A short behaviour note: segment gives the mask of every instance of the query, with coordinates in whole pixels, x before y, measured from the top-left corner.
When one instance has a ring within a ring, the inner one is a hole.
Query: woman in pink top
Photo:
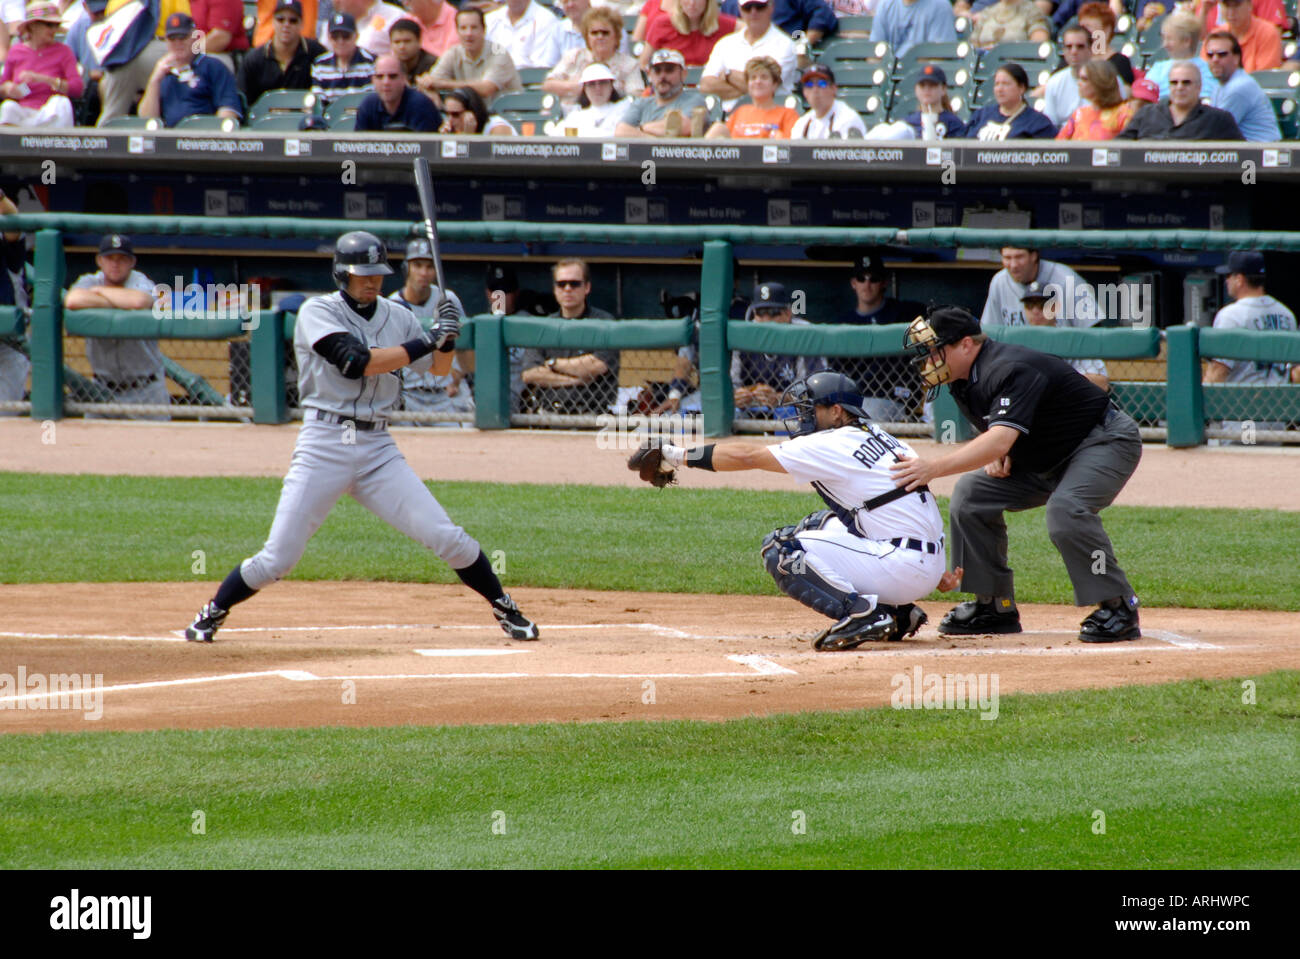
[[[1120,91],[1118,75],[1112,65],[1107,60],[1093,60],[1078,67],[1077,79],[1079,94],[1084,102],[1063,125],[1056,138],[1063,140],[1100,141],[1112,139],[1127,126],[1128,122],[1143,104],[1137,100],[1124,100]]]
[[[75,55],[68,46],[53,40],[61,19],[57,4],[46,0],[31,0],[27,6],[26,19],[18,28],[25,41],[11,46],[0,73],[0,124],[27,126],[73,127],[74,123],[72,100],[82,96],[83,86]]]

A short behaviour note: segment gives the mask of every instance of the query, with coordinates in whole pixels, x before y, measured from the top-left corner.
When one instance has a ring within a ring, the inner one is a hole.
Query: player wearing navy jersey
[[[958,576],[944,573],[943,522],[933,496],[924,487],[910,492],[896,488],[889,467],[901,458],[915,455],[909,446],[869,422],[862,410],[863,397],[855,383],[845,375],[824,370],[790,386],[780,404],[796,411],[784,424],[793,438],[770,447],[735,441],[688,449],[655,442],[665,473],[681,466],[723,471],[757,469],[789,474],[798,481],[810,483],[828,506],[795,524],[772,531],[762,543],[765,566],[783,592],[834,621],[812,641],[817,650],[846,650],[873,640],[900,640],[915,633],[928,619],[914,601],[937,588],[950,589]]]
[[[538,630],[506,593],[478,543],[455,523],[407,463],[387,430],[386,414],[397,406],[403,367],[444,376],[450,369],[455,341],[460,331],[457,306],[444,298],[435,325],[427,332],[407,308],[380,296],[384,276],[392,274],[382,240],[358,230],[341,236],[336,245],[333,273],[339,292],[309,299],[297,315],[294,338],[304,419],[267,542],[259,552],[234,568],[185,632],[187,640],[210,643],[232,607],[290,572],[338,499],[346,493],[397,529],[431,549],[454,569],[461,580],[489,601],[497,620],[510,639],[538,639]]]

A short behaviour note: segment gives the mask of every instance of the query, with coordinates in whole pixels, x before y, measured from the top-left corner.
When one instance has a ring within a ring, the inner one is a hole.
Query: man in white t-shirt
[[[628,462],[646,480],[663,486],[681,466],[717,471],[758,469],[789,474],[797,481],[810,483],[828,507],[767,535],[761,548],[765,566],[783,592],[834,621],[812,641],[817,650],[848,650],[872,640],[900,640],[915,633],[928,619],[914,601],[935,589],[953,589],[962,572],[946,573],[942,518],[932,493],[924,486],[909,492],[895,485],[890,466],[915,455],[909,446],[870,423],[862,409],[863,398],[856,384],[845,375],[824,370],[794,384],[786,394],[795,412],[785,421],[792,438],[769,447],[738,440],[689,449],[647,440]]]
[[[730,110],[740,98],[749,94],[745,66],[755,57],[770,56],[781,65],[782,83],[776,94],[779,99],[791,93],[797,77],[797,54],[789,35],[772,25],[772,0],[744,0],[740,8],[743,28],[723,38],[716,43],[704,68],[698,88],[701,94],[722,97],[724,110]]]
[[[508,0],[506,5],[486,15],[487,42],[498,44],[508,52],[517,69],[546,67],[553,68],[561,57],[559,19],[548,9],[533,0]]]
[[[796,122],[791,134],[791,139],[837,139],[864,138],[866,133],[865,125],[860,115],[837,97],[838,90],[833,71],[826,64],[813,64],[803,74],[800,81],[805,97],[811,109]]]

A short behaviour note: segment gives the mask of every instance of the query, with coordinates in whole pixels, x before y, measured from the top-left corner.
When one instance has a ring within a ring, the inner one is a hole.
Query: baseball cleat
[[[889,641],[900,641],[915,634],[928,620],[928,616],[924,611],[914,604],[909,603],[897,608],[895,615],[896,625],[893,633],[887,637]]]
[[[938,627],[938,633],[948,635],[974,635],[1018,633],[1022,631],[1018,611],[1014,609],[1008,613],[999,613],[992,602],[986,604],[973,601],[961,603],[944,616]]]
[[[1137,597],[1133,596],[1130,600],[1115,599],[1102,604],[1082,622],[1079,638],[1082,642],[1095,643],[1104,643],[1134,640],[1141,637],[1139,622]]]
[[[508,637],[514,640],[536,640],[540,637],[537,625],[523,615],[511,597],[507,594],[492,602],[492,609],[495,617]]]
[[[210,643],[213,641],[215,634],[224,622],[228,614],[228,610],[222,609],[210,600],[200,610],[191,626],[187,627],[185,631],[186,641]]]
[[[843,618],[814,638],[813,648],[820,651],[836,651],[852,649],[865,642],[890,639],[896,628],[894,616],[885,608],[877,607],[869,611],[851,614]]]

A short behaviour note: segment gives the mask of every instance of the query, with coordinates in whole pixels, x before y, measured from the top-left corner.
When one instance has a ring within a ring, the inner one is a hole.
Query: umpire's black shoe
[[[892,607],[879,606],[869,611],[849,614],[814,638],[813,647],[819,651],[836,651],[853,649],[865,642],[890,639],[896,628]]]
[[[981,603],[977,601],[968,601],[960,604],[946,614],[938,627],[938,632],[947,635],[1017,634],[1022,631],[1017,608],[1007,613],[999,612],[994,603]]]
[[[516,640],[536,640],[540,637],[537,625],[523,615],[511,597],[507,594],[491,603],[495,618],[509,638]]]
[[[1120,597],[1105,602],[1082,622],[1079,638],[1082,642],[1095,643],[1106,643],[1133,640],[1141,637],[1139,622],[1137,596],[1127,599]]]

